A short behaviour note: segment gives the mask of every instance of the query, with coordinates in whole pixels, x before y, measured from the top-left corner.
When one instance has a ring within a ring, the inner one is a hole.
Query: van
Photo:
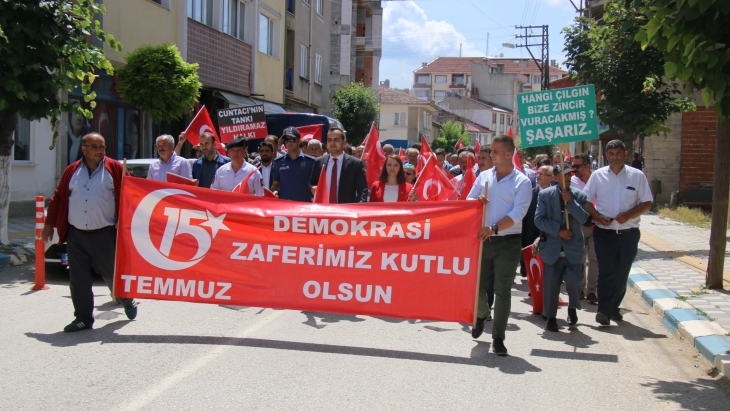
[[[341,123],[337,120],[327,116],[323,115],[308,113],[284,112],[286,113],[267,113],[266,116],[268,134],[280,137],[285,129],[290,126],[299,127],[318,124],[322,124],[322,140],[323,146],[326,146],[326,136],[331,126],[342,128]],[[249,145],[248,152],[257,152],[259,145],[264,139],[249,140]]]

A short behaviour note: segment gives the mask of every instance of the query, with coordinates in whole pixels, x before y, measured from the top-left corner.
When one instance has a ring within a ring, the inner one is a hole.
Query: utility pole
[[[541,26],[516,26],[516,29],[520,30],[524,29],[524,35],[517,35],[516,38],[524,39],[524,44],[517,45],[517,47],[525,47],[542,73],[542,90],[548,90],[550,81],[549,66],[550,68],[549,57],[548,25],[543,25]],[[530,48],[531,47],[540,47],[541,53],[541,60],[537,59]],[[542,29],[542,35],[537,35],[531,34],[533,29]],[[538,44],[537,39],[541,39]]]
[[[488,57],[489,57],[489,32],[487,33],[486,48],[486,52],[485,56]]]

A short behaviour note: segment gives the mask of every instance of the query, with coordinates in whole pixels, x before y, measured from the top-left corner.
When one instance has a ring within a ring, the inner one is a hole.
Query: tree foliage
[[[576,24],[565,29],[567,59],[566,64],[575,80],[583,84],[594,84],[597,91],[597,106],[598,116],[603,122],[619,129],[628,134],[645,136],[669,132],[665,122],[670,115],[683,111],[694,110],[694,104],[689,98],[681,97],[680,85],[676,82],[667,81],[664,77],[664,53],[654,47],[643,47],[633,40],[648,19],[633,5],[626,6],[618,2],[611,2],[605,5],[605,14],[601,23],[582,17],[576,18]]]
[[[59,100],[59,91],[72,91],[80,85],[86,101],[94,107],[95,93],[90,90],[98,69],[113,73],[113,66],[104,55],[102,49],[92,44],[90,40],[92,35],[119,51],[122,45],[101,29],[101,23],[94,17],[105,12],[104,6],[91,0],[0,0],[0,92],[0,156],[9,156],[12,145],[11,137],[14,130],[16,113],[29,121],[49,117],[55,118],[59,113],[72,111],[87,117],[93,116],[90,111]]]
[[[713,102],[717,114],[726,117],[730,115],[730,98],[727,86],[730,75],[730,47],[730,0],[634,0],[635,5],[647,16],[645,22],[635,35],[635,39],[640,42],[643,49],[657,49],[664,57],[664,71],[667,77],[682,81],[690,92],[698,89],[702,91],[702,96],[706,106]]]
[[[350,145],[355,146],[360,144],[369,132],[372,122],[377,120],[380,110],[377,94],[371,87],[365,87],[363,83],[358,83],[352,82],[345,88],[341,88],[336,91],[332,99],[333,112],[336,118],[340,121],[347,132],[347,140]]]
[[[468,133],[464,128],[462,124],[457,122],[448,121],[441,126],[440,137],[434,140],[431,148],[443,148],[448,152],[453,151],[455,146],[460,139],[465,146],[470,144]]]
[[[168,43],[154,46],[148,45],[141,46],[125,56],[126,65],[118,70],[119,85],[118,89],[121,96],[128,102],[149,113],[151,118],[156,121],[170,121],[181,117],[187,110],[192,108],[199,98],[201,85],[197,71],[198,63],[186,63],[182,58],[176,46]]]

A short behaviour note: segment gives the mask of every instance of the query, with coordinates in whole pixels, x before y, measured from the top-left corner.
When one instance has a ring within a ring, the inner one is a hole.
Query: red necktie
[[[337,159],[333,157],[334,164],[333,162],[332,173],[330,178],[329,197],[329,204],[337,204],[337,183],[338,179],[337,166]]]

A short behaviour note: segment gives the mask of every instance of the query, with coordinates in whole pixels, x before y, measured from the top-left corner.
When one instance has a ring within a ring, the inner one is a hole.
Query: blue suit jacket
[[[570,216],[570,230],[573,235],[570,241],[564,240],[558,236],[560,229],[565,227],[565,213],[561,209],[562,196],[557,186],[553,186],[540,191],[538,197],[537,208],[535,214],[535,226],[545,234],[546,240],[540,242],[539,250],[541,259],[547,264],[554,264],[558,259],[562,248],[569,263],[574,264],[580,264],[584,262],[585,249],[582,228],[582,224],[586,222],[589,216],[585,208],[586,200],[586,194],[582,191],[573,187],[569,188],[573,198],[566,206]]]

